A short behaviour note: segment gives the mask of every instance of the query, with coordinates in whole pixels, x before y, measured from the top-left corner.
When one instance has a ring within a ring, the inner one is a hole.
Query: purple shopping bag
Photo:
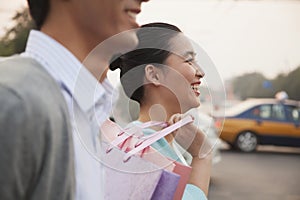
[[[157,185],[153,195],[152,196],[151,200],[173,200],[180,178],[180,176],[174,173],[164,170]]]

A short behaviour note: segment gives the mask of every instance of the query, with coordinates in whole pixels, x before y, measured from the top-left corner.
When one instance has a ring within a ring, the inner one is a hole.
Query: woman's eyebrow
[[[187,56],[195,57],[196,55],[197,54],[193,51],[188,51],[184,53],[183,56],[184,57],[189,57]]]

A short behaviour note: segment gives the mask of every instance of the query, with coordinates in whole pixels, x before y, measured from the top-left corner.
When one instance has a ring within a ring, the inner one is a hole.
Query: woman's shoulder
[[[207,198],[204,192],[199,188],[192,184],[187,184],[185,189],[184,194],[182,199],[185,200],[207,200]]]
[[[134,126],[139,126],[143,124],[144,123],[138,120],[136,120],[131,122],[125,127],[128,128]],[[148,135],[152,134],[156,132],[154,129],[148,128],[144,128],[143,130],[143,134]]]

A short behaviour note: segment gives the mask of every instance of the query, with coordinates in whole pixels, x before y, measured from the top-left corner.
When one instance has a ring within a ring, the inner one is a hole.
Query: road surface
[[[300,200],[300,148],[275,147],[270,146],[266,147],[259,147],[259,151],[252,153],[245,153],[237,152],[227,149],[222,150],[222,161],[214,166],[213,169],[209,196],[209,200]]]

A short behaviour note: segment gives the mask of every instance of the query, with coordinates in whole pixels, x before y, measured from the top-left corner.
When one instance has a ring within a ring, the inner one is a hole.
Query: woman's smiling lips
[[[191,87],[197,97],[200,95],[200,87],[201,81],[198,81],[193,83],[192,82]]]

